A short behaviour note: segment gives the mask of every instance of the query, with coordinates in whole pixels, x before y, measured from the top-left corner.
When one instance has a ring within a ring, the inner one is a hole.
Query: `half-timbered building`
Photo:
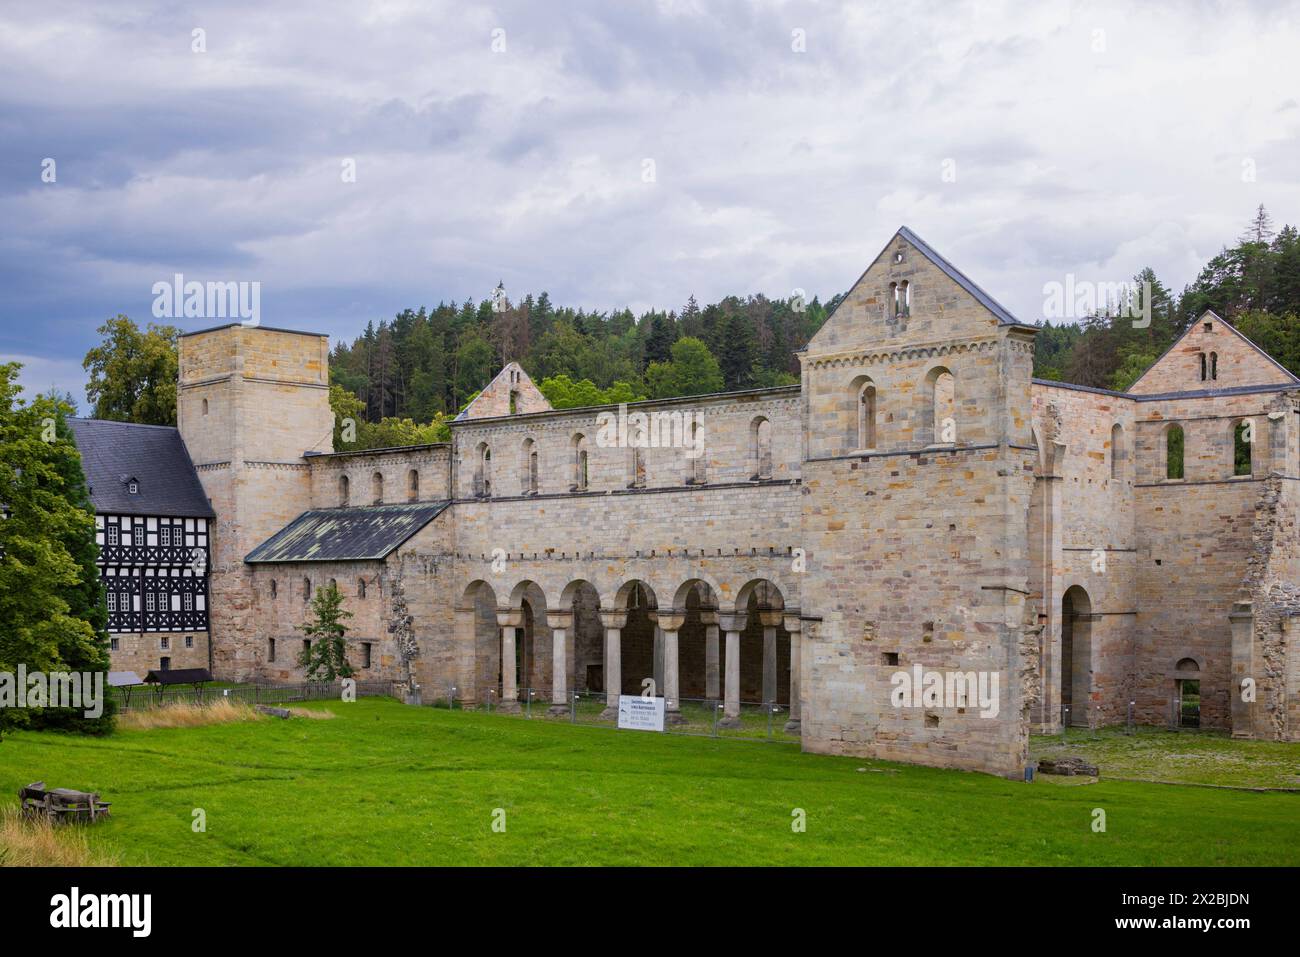
[[[95,511],[100,573],[104,586],[114,667],[144,673],[151,670],[210,666],[208,571],[210,556],[210,526],[215,517],[178,429],[89,419],[71,419]]]

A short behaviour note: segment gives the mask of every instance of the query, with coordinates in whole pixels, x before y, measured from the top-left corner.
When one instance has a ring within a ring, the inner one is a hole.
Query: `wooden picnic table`
[[[43,816],[52,822],[67,821],[93,821],[109,816],[111,803],[100,801],[98,792],[88,792],[65,788],[46,789],[43,780],[19,789],[22,814],[29,817]]]

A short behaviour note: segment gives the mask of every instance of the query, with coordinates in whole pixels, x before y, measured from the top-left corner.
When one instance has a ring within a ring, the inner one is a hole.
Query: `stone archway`
[[[1062,726],[1089,727],[1091,718],[1092,664],[1092,626],[1093,618],[1090,596],[1081,586],[1075,585],[1067,589],[1062,598],[1061,625],[1060,687],[1059,687]]]

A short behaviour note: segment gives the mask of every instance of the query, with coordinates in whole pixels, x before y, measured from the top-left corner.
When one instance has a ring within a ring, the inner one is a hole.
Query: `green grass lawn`
[[[1024,864],[1141,865],[1300,864],[1300,796],[1107,781],[1087,785],[1043,778],[1033,785],[982,775],[800,753],[795,747],[756,742],[611,730],[548,720],[408,707],[384,698],[330,704],[336,720],[268,720],[196,728],[120,732],[103,740],[24,731],[0,741],[0,793],[10,795],[30,781],[96,790],[113,803],[113,819],[90,828],[91,839],[118,850],[125,864],[347,865],[352,864]],[[792,810],[806,811],[807,832],[792,833]],[[207,832],[190,829],[194,808],[206,811]],[[1092,832],[1093,809],[1106,811],[1107,832]],[[506,833],[491,829],[496,808],[505,809]]]
[[[1097,766],[1101,777],[1245,787],[1300,788],[1300,745],[1280,742],[1233,740],[1227,732],[1204,730],[1173,730],[1138,726],[1130,735],[1122,726],[1091,731],[1071,728],[1065,734],[1031,738],[1031,752],[1034,758],[1080,756]]]

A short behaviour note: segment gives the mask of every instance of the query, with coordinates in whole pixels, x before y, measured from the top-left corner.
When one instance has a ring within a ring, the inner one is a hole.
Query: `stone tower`
[[[183,335],[179,343],[178,427],[217,517],[212,540],[210,622],[215,675],[223,679],[244,679],[254,672],[258,651],[253,630],[251,576],[242,559],[253,549],[311,506],[311,474],[304,453],[332,451],[333,423],[329,400],[327,336],[235,324]]]
[[[1024,326],[911,232],[903,229],[892,239],[801,354],[804,427],[803,536],[810,560],[801,598],[822,619],[804,650],[804,738],[806,748],[1018,774],[1026,761],[1025,632],[1037,619],[1025,601],[1028,591],[1027,519],[1036,451],[1030,425],[1033,328]],[[954,707],[895,706],[891,697],[897,676],[921,672],[998,683],[994,706],[976,708],[972,697]]]

